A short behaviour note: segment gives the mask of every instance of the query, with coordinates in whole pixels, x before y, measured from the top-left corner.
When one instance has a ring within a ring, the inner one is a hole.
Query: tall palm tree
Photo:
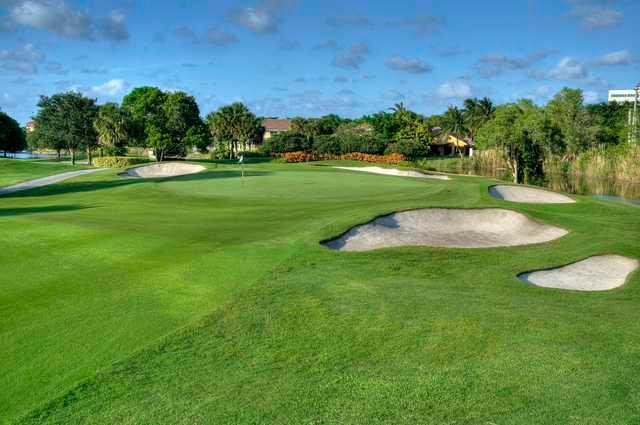
[[[459,137],[463,137],[469,133],[465,124],[465,118],[462,110],[457,107],[453,106],[449,106],[447,111],[443,115],[443,128],[446,138],[454,134]],[[462,157],[462,152],[456,144],[456,150]]]
[[[485,97],[479,101],[478,102],[478,107],[481,113],[485,120],[486,121],[490,120],[495,112],[496,108],[492,101],[489,98]]]
[[[114,103],[108,103],[100,107],[93,124],[98,136],[99,145],[104,149],[113,154],[118,154],[126,145],[129,138],[130,123],[130,118],[127,112]]]
[[[394,104],[394,106],[388,109],[397,114],[403,114],[408,111],[403,102],[399,102],[399,103]]]
[[[463,112],[465,125],[467,129],[467,134],[472,141],[475,141],[475,138],[479,130],[485,123],[491,119],[495,111],[495,108],[491,100],[486,97],[482,99],[466,99],[464,103],[464,108]]]

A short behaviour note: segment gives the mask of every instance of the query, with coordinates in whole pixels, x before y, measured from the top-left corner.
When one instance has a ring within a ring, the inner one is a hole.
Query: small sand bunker
[[[142,178],[155,178],[172,177],[198,173],[206,169],[204,166],[186,163],[158,163],[129,169],[120,175],[131,177]]]
[[[575,203],[575,200],[567,196],[562,194],[541,189],[532,188],[523,186],[497,185],[489,188],[490,195],[498,199],[514,202],[525,203],[543,203],[547,204],[558,203]]]
[[[423,173],[418,171],[410,170],[403,170],[392,168],[384,168],[375,166],[367,167],[339,167],[337,166],[333,168],[354,171],[366,172],[370,173],[397,176],[409,177],[424,178],[429,178],[443,180],[450,180],[449,176],[444,175],[428,174]]]
[[[558,268],[537,271],[520,274],[518,278],[533,285],[543,287],[582,291],[601,291],[613,289],[623,285],[629,275],[640,266],[640,262],[634,259],[617,255],[603,255],[591,257],[581,261]]]
[[[567,230],[535,221],[518,212],[502,209],[452,209],[430,208],[396,213],[381,217],[370,222],[353,228],[339,237],[323,243],[328,248],[343,251],[367,251],[387,247],[410,246],[422,246],[464,248],[482,248],[523,245],[546,242],[559,238],[567,234]]]

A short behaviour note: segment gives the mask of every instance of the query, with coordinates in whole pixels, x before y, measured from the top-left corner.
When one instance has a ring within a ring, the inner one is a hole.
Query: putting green
[[[524,285],[515,277],[519,273],[606,252],[640,258],[640,225],[635,207],[580,198],[576,205],[512,205],[508,206],[540,221],[567,229],[571,233],[555,241],[533,246],[471,250],[416,247],[343,254],[323,248],[319,242],[382,214],[398,210],[431,207],[505,207],[488,194],[489,180],[459,177],[445,181],[353,173],[309,165],[246,165],[244,181],[235,167],[210,167],[202,173],[163,180],[121,179],[116,172],[83,177],[49,187],[6,196],[0,205],[2,274],[0,278],[0,361],[2,365],[0,415],[8,423],[373,423],[460,422],[556,423],[586,417],[581,423],[628,422],[637,412],[627,407],[639,405],[640,324],[634,319],[640,299],[640,276],[635,272],[624,287],[604,293],[567,293]]]

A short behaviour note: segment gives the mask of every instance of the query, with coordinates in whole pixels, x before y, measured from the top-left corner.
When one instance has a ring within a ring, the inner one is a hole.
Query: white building
[[[608,95],[608,103],[616,102],[620,103],[629,102],[634,102],[636,98],[636,91],[632,89],[630,90],[609,90]]]

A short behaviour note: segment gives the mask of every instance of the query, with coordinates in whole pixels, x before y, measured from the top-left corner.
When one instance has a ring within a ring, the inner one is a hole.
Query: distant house
[[[442,156],[452,156],[456,155],[473,156],[474,149],[475,145],[473,141],[467,137],[462,136],[455,134],[449,134],[441,132],[434,138],[431,144],[433,153]]]
[[[364,133],[369,133],[373,131],[374,130],[372,126],[370,124],[366,123],[363,123],[356,125],[354,128],[356,131]]]
[[[265,140],[271,138],[275,134],[285,132],[291,130],[291,121],[292,120],[288,119],[267,118],[262,120],[262,124],[265,130],[263,138]]]
[[[36,124],[34,120],[32,120],[28,122],[25,127],[27,132],[27,133],[31,133],[35,130],[35,126]]]

